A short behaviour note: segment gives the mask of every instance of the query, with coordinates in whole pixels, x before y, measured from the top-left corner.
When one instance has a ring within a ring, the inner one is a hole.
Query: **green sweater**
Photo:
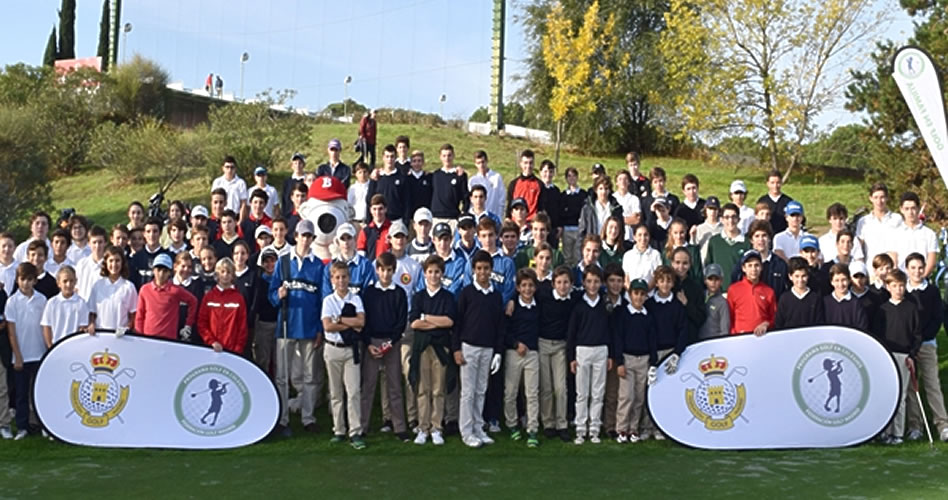
[[[705,265],[716,263],[721,266],[723,272],[722,283],[722,292],[726,291],[731,282],[731,276],[733,271],[738,264],[744,252],[751,248],[750,243],[741,237],[740,241],[729,241],[724,238],[724,233],[713,235],[709,241]]]

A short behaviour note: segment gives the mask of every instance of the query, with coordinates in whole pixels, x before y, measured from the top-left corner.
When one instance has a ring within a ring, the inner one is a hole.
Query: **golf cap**
[[[759,252],[755,250],[748,250],[741,256],[740,263],[742,267],[747,261],[754,260],[762,261],[762,258]]]
[[[406,236],[409,234],[406,225],[400,220],[391,223],[388,233],[389,237],[393,237],[401,235]]]
[[[658,196],[660,197],[655,198],[649,208],[653,210],[656,205],[661,205],[665,207],[666,208],[668,208],[668,202],[666,198],[662,196]]]
[[[419,207],[414,214],[413,221],[416,223],[427,222],[431,223],[433,218],[431,211],[425,207]]]
[[[849,271],[851,276],[856,276],[857,274],[861,274],[868,277],[869,276],[868,269],[864,261],[857,261],[855,260],[849,263]]]
[[[342,147],[341,142],[339,139],[331,139],[328,143],[328,149],[333,149],[340,150],[341,152]]]
[[[259,238],[264,234],[272,236],[272,232],[271,228],[265,225],[261,225],[256,228],[254,236],[255,240]]]
[[[636,290],[648,291],[648,285],[645,280],[641,279],[635,279],[630,282],[629,288],[631,290],[629,291]]]
[[[306,162],[305,157],[302,153],[298,152],[296,152],[291,156],[291,161],[298,160],[299,160],[304,163]]]
[[[819,251],[819,243],[817,237],[807,234],[802,237],[800,241],[800,250],[810,249],[814,249]]]
[[[171,257],[168,254],[162,253],[155,257],[152,263],[152,268],[159,267],[164,267],[169,270],[173,268],[173,262]]]
[[[356,237],[356,232],[355,227],[351,224],[347,222],[342,224],[337,228],[336,233],[336,238],[341,239],[345,235],[352,237]]]
[[[276,251],[272,248],[267,248],[262,251],[261,256],[261,261],[265,260],[268,258],[272,258],[276,259],[279,257]]]
[[[525,199],[521,197],[517,198],[513,199],[511,203],[511,209],[519,205],[521,205],[525,208],[529,207]]]
[[[263,166],[257,166],[254,171],[254,175],[256,176],[261,175],[267,175],[267,169]]]
[[[785,210],[785,214],[790,215],[803,215],[803,206],[798,202],[794,200],[789,202],[786,206]]]
[[[721,206],[719,198],[715,196],[709,196],[706,200],[705,207],[708,208],[720,209]]]
[[[476,220],[473,215],[468,213],[469,214],[463,214],[458,217],[457,222],[459,227],[472,227],[476,225]]]
[[[747,193],[747,189],[745,184],[743,180],[735,180],[731,183],[729,193]]]
[[[201,217],[208,218],[208,212],[207,208],[202,205],[196,205],[191,211],[191,217]]]
[[[705,278],[716,277],[723,278],[723,271],[721,266],[717,263],[713,263],[708,265],[704,269],[704,274]]]
[[[450,225],[442,222],[434,226],[432,234],[436,238],[440,238],[446,236],[451,236],[453,232]]]
[[[592,172],[594,175],[597,174],[601,174],[605,175],[606,173],[606,169],[604,165],[600,163],[595,163],[592,167]]]
[[[313,224],[310,220],[304,219],[300,220],[295,229],[296,234],[300,235],[304,235],[308,234],[311,235],[315,235],[315,229]]]

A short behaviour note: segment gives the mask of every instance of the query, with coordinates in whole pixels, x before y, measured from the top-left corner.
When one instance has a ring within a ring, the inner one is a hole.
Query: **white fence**
[[[507,136],[518,138],[526,139],[533,142],[550,145],[554,143],[553,137],[551,133],[547,131],[532,129],[514,125],[505,125],[502,133]],[[481,135],[489,135],[491,127],[490,123],[486,123],[468,122],[467,126],[468,132]]]

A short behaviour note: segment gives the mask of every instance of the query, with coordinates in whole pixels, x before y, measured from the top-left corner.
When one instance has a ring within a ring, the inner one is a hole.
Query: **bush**
[[[132,60],[128,63],[117,66],[110,74],[111,80],[110,84],[112,111],[112,119],[119,122],[126,122],[138,119],[145,115],[160,118],[164,118],[164,107],[167,91],[167,85],[170,79],[168,73],[157,64],[136,54]]]
[[[93,163],[113,171],[117,177],[136,183],[157,182],[163,187],[190,171],[196,171],[203,168],[204,162],[202,147],[204,140],[202,130],[182,131],[169,127],[156,118],[146,117],[138,122],[130,122],[117,125],[108,121],[98,127],[90,154],[90,159]]]
[[[27,108],[17,108],[0,107],[0,170],[3,174],[3,180],[0,184],[0,197],[3,201],[0,205],[0,228],[6,230],[13,229],[18,238],[26,235],[26,222],[29,214],[38,209],[48,209],[51,205],[51,200],[48,182],[48,165],[40,143],[42,135],[38,129],[40,125],[35,120],[35,110]]]

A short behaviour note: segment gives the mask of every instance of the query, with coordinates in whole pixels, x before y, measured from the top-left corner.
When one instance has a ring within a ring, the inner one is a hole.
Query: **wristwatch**
[[[425,321],[426,319],[426,315],[423,313],[421,313],[420,316],[420,320]]]
[[[336,315],[333,315],[331,318],[332,323],[337,324],[340,322],[340,316]]]

